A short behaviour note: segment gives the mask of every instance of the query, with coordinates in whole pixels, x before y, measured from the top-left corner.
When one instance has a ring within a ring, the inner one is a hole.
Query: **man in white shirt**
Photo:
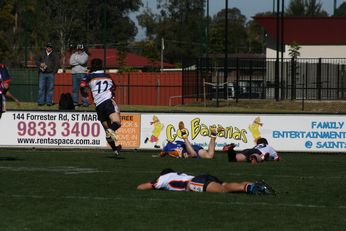
[[[72,76],[72,96],[73,102],[75,106],[79,106],[79,89],[81,80],[83,79],[87,72],[87,67],[88,55],[85,51],[85,48],[83,44],[78,44],[76,48],[76,50],[71,56],[69,62],[72,68],[71,70]],[[82,105],[82,106],[86,107],[90,106],[88,101],[85,97],[81,97]]]

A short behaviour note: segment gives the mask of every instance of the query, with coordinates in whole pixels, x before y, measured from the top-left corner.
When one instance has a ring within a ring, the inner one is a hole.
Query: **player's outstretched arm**
[[[140,184],[137,186],[137,190],[153,190],[154,188],[153,189],[152,183],[148,182]]]

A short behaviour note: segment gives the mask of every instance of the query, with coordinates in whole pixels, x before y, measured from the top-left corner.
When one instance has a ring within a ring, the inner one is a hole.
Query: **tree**
[[[154,41],[155,45],[153,46],[156,50],[156,54],[160,55],[161,39],[165,38],[165,53],[164,57],[168,62],[175,63],[179,63],[183,60],[190,59],[201,55],[204,39],[204,23],[205,19],[204,14],[204,0],[195,1],[187,0],[158,0],[157,9],[158,7],[159,13],[154,14],[150,9],[146,8],[141,15],[138,16],[139,25],[146,29],[147,38]]]
[[[289,45],[289,56],[294,59],[297,59],[300,55],[300,50],[301,48],[298,43],[294,41],[295,42],[291,42],[293,43]]]
[[[9,34],[8,34],[14,26],[15,24],[15,18],[13,14],[14,5],[14,1],[3,1],[1,5],[0,6],[0,22],[1,20],[0,27],[0,62],[7,62],[9,58],[10,54],[11,40]]]
[[[322,4],[320,0],[291,0],[288,7],[285,12],[287,16],[328,16],[328,14],[326,11],[322,10]]]
[[[265,34],[264,29],[254,20],[250,20],[246,25],[246,31],[247,33],[249,46],[248,51],[250,53],[264,53],[264,49],[265,43],[264,45],[265,39],[264,38]],[[262,12],[264,13],[259,13],[255,15],[255,17],[260,16],[273,16],[273,12]]]
[[[245,26],[246,26],[246,17],[242,14],[238,8],[231,8],[233,9],[228,9],[228,13],[229,23],[228,22],[229,30],[228,28],[229,53],[244,53],[248,51],[248,38]],[[210,53],[224,53],[224,44],[225,38],[224,34],[225,28],[225,10],[221,10],[218,14],[212,18],[210,25],[210,39],[209,43],[210,45]]]
[[[55,50],[59,51],[62,57],[71,42],[83,42],[91,44],[99,43],[113,44],[122,43],[134,40],[137,30],[135,24],[129,17],[129,12],[137,11],[141,5],[141,0],[128,0],[124,1],[114,0],[78,0],[73,2],[66,0],[48,1],[50,0],[2,0],[0,6],[0,56],[17,63],[22,59],[23,47],[31,46],[41,48],[49,41],[54,44]],[[38,52],[37,48],[34,52]]]
[[[335,16],[346,16],[346,2],[344,2],[336,9],[334,17]]]

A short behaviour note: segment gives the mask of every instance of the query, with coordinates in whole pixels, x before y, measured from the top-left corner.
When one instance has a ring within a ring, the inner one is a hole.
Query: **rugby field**
[[[227,163],[225,153],[217,153],[213,160],[190,159],[156,158],[150,157],[158,151],[126,151],[116,160],[109,152],[102,150],[23,150],[1,149],[0,157],[0,230],[40,230],[44,231],[63,230],[210,230],[335,230],[344,230],[346,226],[346,155],[305,153],[282,154],[282,161],[277,163],[269,162],[257,165],[245,163]],[[153,191],[136,191],[137,184],[154,179],[161,169],[168,167],[191,174],[210,173],[225,181],[264,180],[277,191],[277,196],[252,196],[240,193],[230,194]]]

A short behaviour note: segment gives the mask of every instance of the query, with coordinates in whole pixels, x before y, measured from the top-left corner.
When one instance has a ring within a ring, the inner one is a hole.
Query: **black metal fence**
[[[223,58],[203,58],[197,60],[195,65],[186,66],[183,70],[183,98],[195,98],[199,100],[220,100],[239,99],[243,98],[250,99],[263,99],[296,100],[302,99],[311,100],[346,100],[346,81],[345,71],[346,59],[301,58],[295,59],[283,59],[276,65],[276,59],[256,58],[229,58],[227,61],[227,69]]]

